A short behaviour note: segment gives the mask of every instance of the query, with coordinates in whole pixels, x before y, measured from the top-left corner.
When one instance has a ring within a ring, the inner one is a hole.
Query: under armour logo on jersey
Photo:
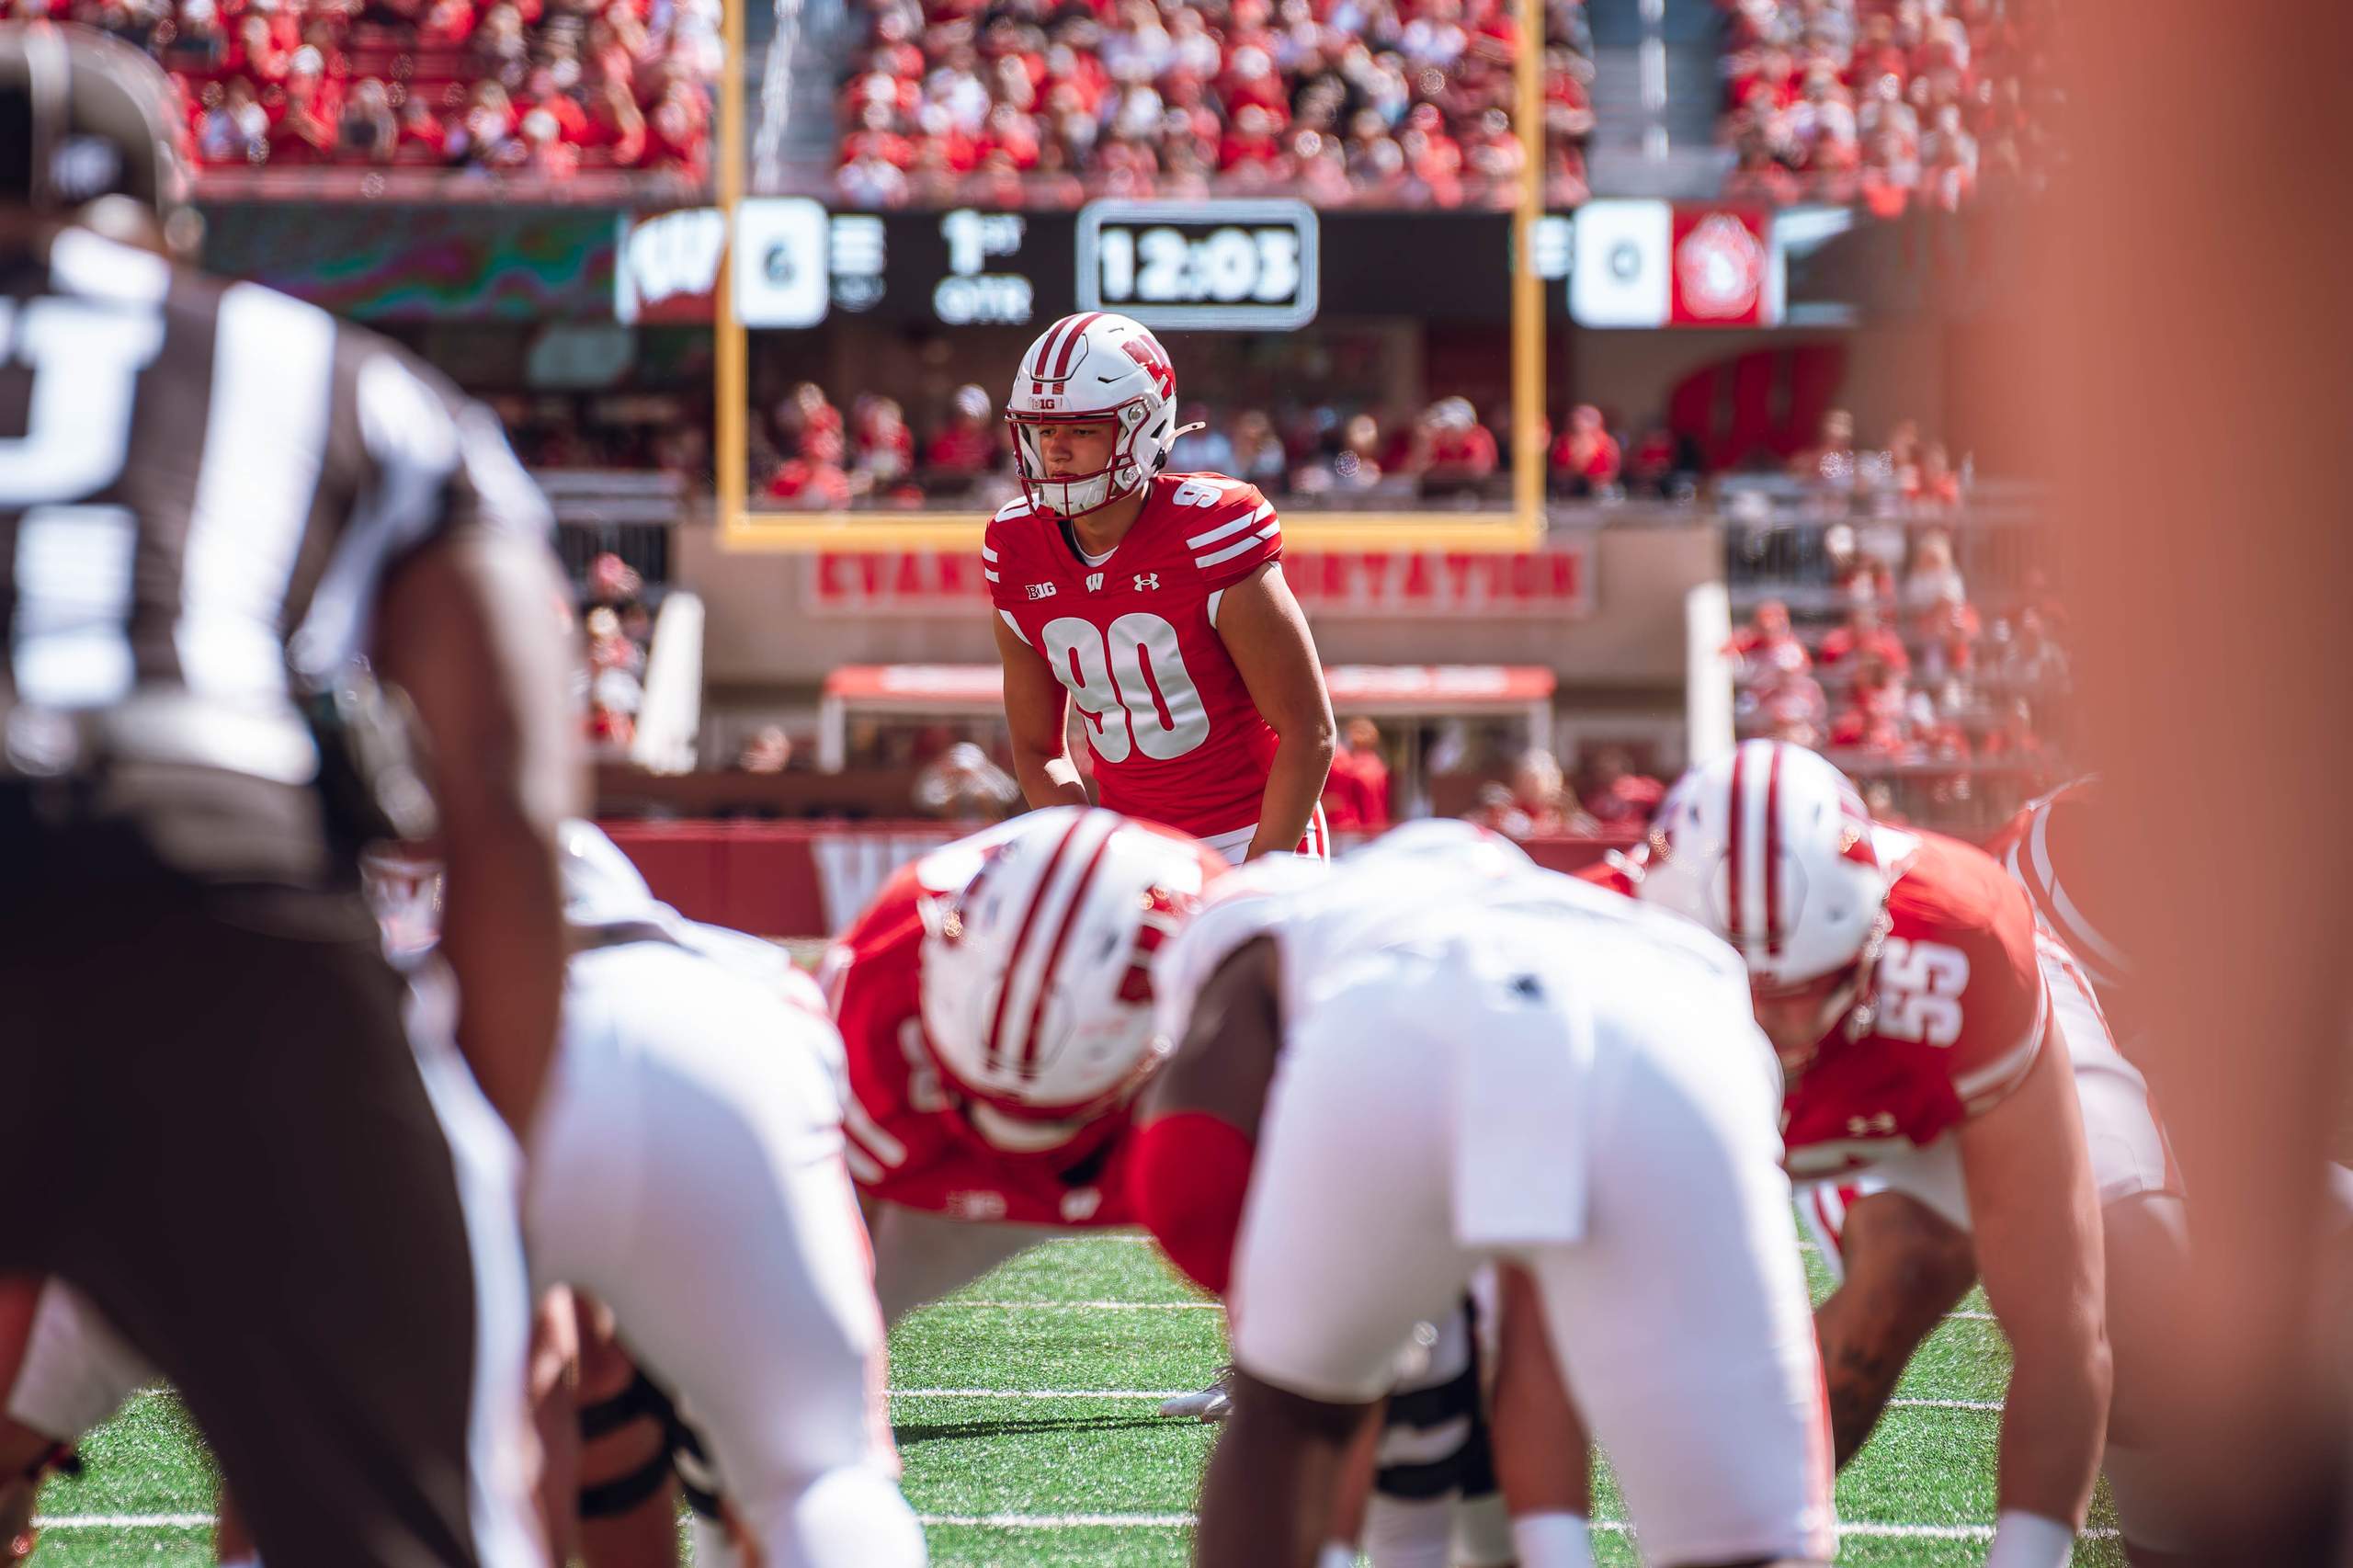
[[[1053,597],[1056,592],[1056,585],[1050,583],[1025,585],[1029,600],[1040,600]]]
[[[1093,573],[1086,575],[1086,585],[1089,592],[1099,591],[1105,580],[1105,574],[1101,573]]]
[[[1135,591],[1156,590],[1161,586],[1158,574],[1138,574],[1133,577]]]
[[[1868,1117],[1859,1116],[1847,1119],[1847,1131],[1851,1137],[1892,1136],[1896,1131],[1896,1121],[1892,1113],[1881,1112]]]

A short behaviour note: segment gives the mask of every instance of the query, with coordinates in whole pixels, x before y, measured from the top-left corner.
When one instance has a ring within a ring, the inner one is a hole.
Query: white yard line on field
[[[1191,1513],[995,1514],[926,1514],[918,1516],[925,1527],[974,1528],[1040,1531],[1079,1529],[1190,1528],[1197,1521]],[[216,1523],[212,1514],[161,1513],[38,1516],[30,1523],[41,1530],[205,1528]],[[1839,1526],[1842,1537],[1860,1539],[1911,1539],[1984,1542],[1991,1540],[1995,1528],[1989,1524],[1912,1524],[1850,1521]],[[1626,1534],[1630,1527],[1619,1520],[1596,1520],[1593,1528],[1609,1534]],[[2101,1528],[2084,1530],[2081,1540],[2114,1540],[2119,1533],[2112,1528]]]
[[[979,1309],[1039,1311],[1165,1312],[1180,1311],[1223,1312],[1223,1303],[1212,1301],[1124,1301],[1104,1300],[1073,1301],[1040,1300],[1036,1301],[953,1298],[932,1304],[932,1309]]]
[[[1087,1312],[1224,1312],[1223,1303],[1212,1301],[1131,1301],[1102,1300],[1017,1300],[986,1298],[952,1298],[931,1304],[926,1310],[999,1310]],[[1988,1312],[1962,1309],[1945,1313],[1946,1321],[1996,1322],[1995,1315]]]
[[[1163,1401],[1199,1391],[1192,1389],[1148,1390],[1004,1390],[975,1388],[901,1388],[891,1390],[892,1398],[1022,1401]],[[2001,1402],[1899,1397],[1889,1400],[1889,1408],[1944,1410],[1997,1414],[2003,1409]]]

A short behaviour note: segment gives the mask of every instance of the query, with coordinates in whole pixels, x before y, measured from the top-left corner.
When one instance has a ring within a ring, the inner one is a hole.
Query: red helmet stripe
[[[1036,358],[1029,373],[1037,381],[1055,381],[1063,374],[1053,368],[1057,347],[1063,348],[1063,358],[1066,362],[1069,356],[1067,345],[1074,337],[1074,327],[1083,331],[1084,318],[1075,314],[1060,319],[1040,342]]]
[[[1096,312],[1076,317],[1074,329],[1063,340],[1051,380],[1062,381],[1068,377],[1075,351],[1088,326],[1100,318],[1103,312]]]
[[[1743,947],[1743,846],[1745,812],[1742,784],[1746,754],[1745,744],[1736,747],[1730,778],[1728,806],[1728,914],[1727,937],[1735,948]]]
[[[1785,745],[1774,743],[1766,795],[1764,879],[1768,954],[1778,956],[1781,950],[1785,926],[1780,908],[1778,867],[1778,786]]]
[[[1086,817],[1084,812],[1074,821],[1055,846],[1024,915],[1009,953],[1006,968],[983,1046],[984,1065],[991,1071],[998,1069],[1001,1036],[1007,1005],[1029,930],[1052,883],[1053,874]]]
[[[1040,1029],[1047,1003],[1067,942],[1093,880],[1112,839],[1118,835],[1116,825],[1101,837],[1079,875],[1054,936],[1040,980],[1022,1051],[1019,1071],[1025,1079],[1035,1075]]]

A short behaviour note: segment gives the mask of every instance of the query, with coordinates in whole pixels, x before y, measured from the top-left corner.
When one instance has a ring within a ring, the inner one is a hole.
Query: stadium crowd
[[[1485,413],[1459,394],[1396,412],[1327,402],[1303,402],[1272,409],[1188,403],[1181,421],[1205,426],[1179,437],[1170,461],[1176,472],[1224,472],[1250,481],[1268,495],[1343,505],[1500,493],[1507,481],[1508,411]],[[916,426],[900,400],[878,394],[861,394],[844,410],[821,386],[801,381],[771,409],[752,441],[752,487],[776,504],[818,509],[852,506],[913,506],[939,502],[977,504],[1012,494],[1010,455],[989,392],[976,384],[959,387],[937,418]],[[1611,433],[1598,406],[1579,403],[1550,447],[1551,488],[1562,498],[1688,498],[1703,474],[1696,445],[1660,423],[1629,443]],[[594,457],[573,435],[551,431],[545,443],[522,435],[517,444],[534,466],[561,466]]]
[[[1859,201],[1884,217],[1915,205],[1956,210],[1984,191],[2029,187],[2047,171],[2052,156],[2044,55],[2050,22],[2040,0],[1718,0],[1727,11],[1723,136],[1737,156],[1726,195],[1774,201]]]
[[[190,153],[201,166],[393,165],[496,170],[560,178],[587,168],[670,170],[699,179],[708,171],[711,93],[720,58],[718,0],[0,0],[0,20],[48,15],[97,27],[157,55],[183,94]]]
[[[1319,206],[1509,206],[1527,155],[1513,127],[1514,61],[1522,40],[1506,0],[1107,0],[1057,6],[1041,0],[867,0],[869,40],[841,88],[838,189],[856,205],[881,207],[974,201],[995,206],[1073,207],[1093,196],[1181,198],[1296,194]],[[1582,144],[1592,127],[1590,42],[1581,0],[1548,0],[1542,64],[1548,200],[1571,204],[1586,196]]]

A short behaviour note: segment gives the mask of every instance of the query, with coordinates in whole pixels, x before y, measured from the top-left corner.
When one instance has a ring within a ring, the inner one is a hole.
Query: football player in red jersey
[[[2004,1413],[1994,1568],[2063,1568],[2090,1498],[2109,1405],[2112,1375],[2106,1325],[2100,1180],[2029,899],[1987,854],[1950,838],[1873,824],[1850,782],[1822,756],[1784,743],[1751,742],[1688,773],[1664,802],[1646,840],[1615,879],[1637,897],[1688,915],[1728,940],[1747,960],[1757,1018],[1780,1055],[1787,1079],[1783,1118],[1790,1171],[1802,1179],[1866,1172],[1902,1198],[1878,1210],[1894,1223],[1934,1227],[1966,1243],[2016,1358]],[[1840,1460],[1860,1447],[1915,1343],[1966,1285],[1966,1271],[1921,1313],[1920,1289],[1883,1267],[1904,1250],[1859,1234],[1849,1221],[1846,1282],[1818,1313]]]
[[[1196,839],[1097,808],[1069,807],[1028,814],[938,850],[901,869],[828,951],[821,975],[847,1047],[850,1092],[845,1116],[848,1159],[874,1242],[877,1289],[886,1322],[958,1288],[1040,1240],[1075,1229],[1135,1224],[1125,1171],[1131,1152],[1131,1097],[1162,1057],[1153,1025],[1148,961],[1225,864]]]
[[[1083,720],[1102,806],[1192,833],[1235,862],[1273,851],[1325,854],[1320,800],[1335,748],[1335,726],[1320,663],[1304,617],[1280,574],[1281,532],[1272,506],[1252,484],[1222,475],[1163,472],[1177,431],[1176,379],[1164,348],[1147,329],[1126,316],[1097,312],[1063,318],[1039,337],[1022,358],[1006,409],[1025,496],[1002,509],[986,528],[983,569],[992,593],[1017,776],[1029,805],[1087,804],[1086,788],[1069,753],[1064,721],[1074,700]]]

